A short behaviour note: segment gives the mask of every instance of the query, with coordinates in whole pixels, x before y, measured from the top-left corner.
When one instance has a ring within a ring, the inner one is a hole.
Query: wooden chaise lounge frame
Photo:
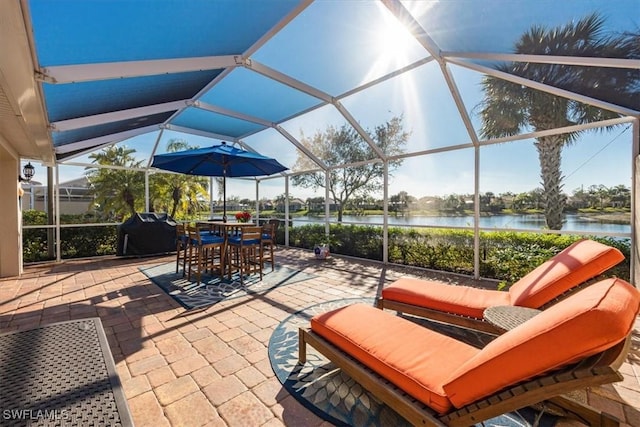
[[[591,240],[585,239],[574,243],[527,274],[512,287],[521,287],[518,305],[537,308],[543,310],[569,295],[589,285],[592,279],[625,259],[623,254],[618,249]],[[392,299],[385,299],[381,294],[376,301],[376,306],[380,309],[392,310],[480,331],[501,335],[504,331],[483,320],[482,316],[474,317],[442,309],[424,304],[413,304]],[[572,266],[567,272],[563,267],[568,265]],[[455,292],[456,288],[452,287],[450,292]],[[544,286],[541,282],[547,282]]]
[[[468,426],[514,410],[541,403],[546,407],[591,426],[619,426],[620,421],[614,417],[582,403],[570,399],[561,395],[569,392],[585,388],[620,381],[624,378],[617,370],[624,360],[629,349],[631,333],[622,343],[565,368],[510,387],[481,400],[443,415],[438,414],[344,352],[337,347],[308,328],[299,328],[299,363],[304,364],[306,360],[306,344],[311,345],[380,400],[396,411],[413,425],[426,426]]]
[[[440,322],[446,323],[493,334],[501,334],[505,331],[483,320],[461,315],[409,304],[391,300],[385,300],[380,298],[376,300],[376,308],[383,309],[394,310],[401,313],[409,314],[429,319]]]

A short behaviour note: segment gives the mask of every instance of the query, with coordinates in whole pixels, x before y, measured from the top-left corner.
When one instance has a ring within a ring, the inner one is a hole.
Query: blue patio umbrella
[[[151,166],[160,169],[192,175],[203,176],[218,176],[223,177],[223,220],[226,221],[226,177],[266,176],[289,169],[276,160],[262,155],[230,146],[224,143],[206,148],[201,148],[155,155]]]

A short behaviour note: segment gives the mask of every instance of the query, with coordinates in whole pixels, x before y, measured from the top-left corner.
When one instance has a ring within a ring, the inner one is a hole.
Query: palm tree
[[[169,215],[175,218],[177,213],[191,213],[201,209],[202,201],[208,197],[207,188],[207,178],[181,174],[170,174],[164,173],[153,175],[150,185],[154,203],[164,203]],[[180,139],[170,139],[167,144],[167,152],[175,152],[198,148],[190,146],[188,142]]]
[[[610,189],[611,196],[611,200],[615,203],[615,207],[620,207],[624,208],[630,206],[630,197],[631,193],[630,189],[625,186],[621,184]]]
[[[136,214],[136,202],[143,200],[144,190],[144,181],[142,173],[130,169],[141,168],[142,161],[136,161],[133,155],[136,151],[125,146],[111,146],[88,156],[95,163],[102,165],[119,166],[127,169],[113,169],[107,168],[89,169],[86,173],[90,186],[95,197],[95,202],[99,204],[103,216],[112,217],[121,221],[127,213]]]
[[[482,82],[485,98],[479,105],[483,124],[481,131],[483,137],[492,138],[516,135],[525,130],[539,131],[603,120],[618,117],[615,113],[536,90],[488,75]],[[550,29],[536,26],[521,36],[515,47],[515,52],[521,54],[557,55],[568,56],[630,58],[637,56],[638,48],[632,41],[637,35],[626,34],[614,37],[604,35],[602,29],[604,20],[594,14],[576,22]],[[582,67],[552,64],[539,64],[518,62],[497,66],[498,70],[550,85],[597,97],[601,94],[625,92],[627,99],[629,91],[637,91],[638,77],[626,70],[619,73],[614,80],[595,67]],[[544,206],[547,228],[558,231],[562,226],[562,214],[567,198],[562,192],[561,153],[563,146],[576,142],[580,131],[558,135],[538,137],[534,144],[538,152],[544,196]]]

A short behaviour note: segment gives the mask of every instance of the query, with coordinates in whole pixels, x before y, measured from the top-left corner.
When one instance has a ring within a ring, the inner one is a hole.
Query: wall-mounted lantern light
[[[35,173],[35,168],[29,161],[23,168],[23,180],[29,182],[33,177]]]

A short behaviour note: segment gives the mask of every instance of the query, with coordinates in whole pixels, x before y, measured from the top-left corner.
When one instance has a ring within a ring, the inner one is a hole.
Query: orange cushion
[[[458,408],[494,393],[508,386],[571,363],[609,348],[625,339],[633,327],[640,305],[640,292],[622,279],[611,278],[601,281],[574,294],[545,310],[528,321],[500,336],[486,346],[482,351],[455,370],[447,383],[443,387],[453,404]]]
[[[438,333],[387,312],[362,304],[356,304],[315,316],[311,321],[311,329],[412,396],[440,413],[446,413],[452,406],[441,387],[444,382],[456,368],[479,352],[477,348]]]
[[[383,300],[390,300],[446,312],[482,319],[484,309],[491,306],[500,305],[510,305],[510,297],[508,292],[452,285],[440,282],[409,278],[401,278],[382,290],[382,296]]]
[[[536,268],[511,286],[509,290],[511,304],[533,308],[539,308],[568,290],[600,274],[624,260],[624,255],[617,249],[592,240],[582,240],[576,242]]]

